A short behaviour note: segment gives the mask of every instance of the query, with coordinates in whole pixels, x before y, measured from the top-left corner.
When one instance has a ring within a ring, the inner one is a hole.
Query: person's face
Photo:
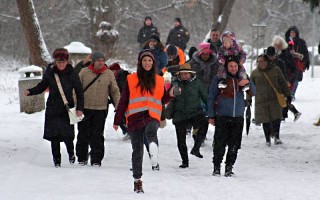
[[[153,61],[151,57],[147,56],[145,56],[144,58],[143,56],[142,62],[142,66],[145,71],[149,71],[151,70],[153,65]]]
[[[189,72],[179,72],[180,78],[182,80],[189,80],[191,76],[191,73]]]
[[[200,57],[203,61],[207,61],[209,59],[210,55],[209,53],[202,53]]]
[[[266,69],[267,65],[267,61],[262,57],[259,57],[257,60],[257,64],[260,69]]]
[[[146,25],[149,26],[153,23],[152,22],[150,19],[147,19],[145,22]]]
[[[290,31],[290,36],[291,38],[295,38],[296,36],[296,35],[295,31]]]
[[[174,21],[174,27],[176,27],[180,25],[181,24],[177,21]]]
[[[231,47],[231,43],[230,39],[226,38],[223,38],[223,46],[227,49],[229,49]]]
[[[149,47],[155,47],[157,45],[157,41],[153,39],[151,39],[149,43]]]
[[[65,69],[68,63],[68,61],[67,60],[63,60],[61,61],[55,61],[56,63],[57,68],[61,71]]]
[[[219,39],[219,35],[220,35],[218,31],[212,31],[210,34],[210,40],[214,42],[217,42]]]
[[[101,58],[100,58],[94,62],[94,68],[97,69],[101,69],[105,64],[105,59]]]
[[[227,66],[228,72],[232,75],[236,75],[236,74],[238,71],[238,64],[236,62],[232,61],[230,62],[229,62]]]

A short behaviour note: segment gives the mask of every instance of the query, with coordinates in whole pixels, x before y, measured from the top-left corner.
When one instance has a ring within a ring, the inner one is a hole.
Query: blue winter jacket
[[[207,100],[208,106],[208,114],[209,118],[213,118],[217,116],[240,117],[244,115],[245,105],[244,93],[241,88],[238,84],[238,78],[228,75],[227,80],[227,87],[223,89],[218,88],[218,78],[216,75],[213,79],[209,89],[208,102]],[[250,88],[247,92],[249,95],[254,96],[256,92],[256,89],[252,81],[250,79]]]

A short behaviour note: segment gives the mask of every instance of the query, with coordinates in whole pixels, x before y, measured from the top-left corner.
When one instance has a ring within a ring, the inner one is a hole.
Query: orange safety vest
[[[164,94],[164,78],[158,75],[156,75],[155,86],[153,95],[148,92],[141,93],[140,87],[137,87],[138,82],[138,78],[137,73],[133,73],[133,74],[128,75],[127,80],[130,93],[128,106],[125,114],[126,116],[126,120],[128,123],[128,117],[136,113],[144,111],[148,111],[148,112],[151,117],[160,121],[162,109],[162,104],[161,100]]]

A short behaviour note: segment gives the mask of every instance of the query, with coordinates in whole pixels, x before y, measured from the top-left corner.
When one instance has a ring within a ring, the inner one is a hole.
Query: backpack
[[[126,70],[120,69],[117,73],[116,81],[118,85],[120,92],[121,94],[125,86],[127,79],[127,77],[130,73]]]

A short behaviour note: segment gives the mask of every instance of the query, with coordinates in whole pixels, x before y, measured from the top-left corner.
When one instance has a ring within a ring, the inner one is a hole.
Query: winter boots
[[[53,158],[54,164],[54,166],[57,168],[61,167],[61,158],[57,157],[55,157]]]
[[[214,169],[212,175],[215,176],[221,176],[221,174],[220,169],[221,169],[220,165],[214,165]]]
[[[182,162],[182,164],[178,167],[181,168],[188,168],[189,166],[188,162]]]
[[[234,175],[233,171],[232,170],[233,166],[231,165],[226,165],[225,168],[225,177],[230,177]]]
[[[134,192],[139,193],[144,193],[144,191],[142,185],[142,181],[140,179],[136,179],[134,182]]]
[[[72,166],[75,162],[75,155],[69,155],[69,162]]]
[[[203,155],[200,154],[199,149],[197,150],[194,148],[193,148],[190,153],[191,154],[199,158],[203,158]]]

